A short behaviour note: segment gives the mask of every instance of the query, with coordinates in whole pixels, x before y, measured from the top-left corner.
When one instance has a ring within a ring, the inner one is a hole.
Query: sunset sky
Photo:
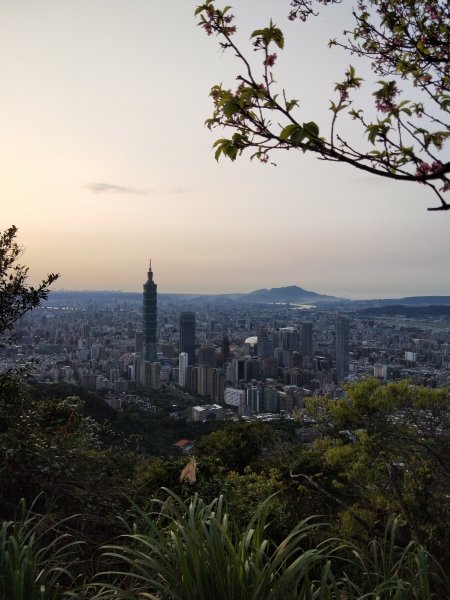
[[[54,288],[141,291],[150,257],[160,292],[236,292],[295,284],[313,291],[352,298],[449,294],[450,214],[425,210],[437,202],[422,185],[382,181],[342,165],[326,163],[299,153],[278,154],[276,167],[252,162],[245,155],[234,163],[223,160],[216,164],[211,147],[221,131],[211,132],[202,125],[211,112],[209,90],[216,82],[234,86],[239,65],[231,54],[223,54],[214,38],[206,36],[194,20],[195,1],[158,2],[151,0],[0,0],[0,55],[2,91],[0,98],[0,163],[1,229],[16,224],[25,250],[22,261],[29,266],[32,284],[51,271],[62,273]],[[239,39],[246,43],[252,30],[267,24],[271,15],[286,34],[286,50],[279,54],[276,76],[291,97],[300,98],[301,121],[315,120],[326,128],[334,85],[354,59],[343,51],[327,49],[326,42],[350,25],[347,5],[330,9],[306,25],[288,22],[289,0],[235,0]],[[348,135],[357,135],[349,124]]]

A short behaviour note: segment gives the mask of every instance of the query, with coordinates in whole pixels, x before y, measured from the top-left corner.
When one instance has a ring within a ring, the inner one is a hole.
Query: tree
[[[228,425],[221,430],[216,431],[205,437],[200,438],[195,444],[195,455],[199,458],[217,459],[220,465],[228,471],[234,471],[242,473],[263,455],[269,455],[276,448],[282,445],[286,440],[286,436],[266,423],[254,422],[236,422]]]
[[[220,138],[214,143],[216,160],[223,155],[234,161],[247,148],[256,150],[252,156],[266,163],[275,150],[299,150],[315,154],[320,159],[345,163],[371,174],[398,181],[422,183],[439,198],[440,204],[428,210],[450,210],[450,203],[444,199],[444,193],[450,191],[450,161],[441,158],[450,133],[450,18],[447,0],[356,0],[353,8],[354,27],[344,33],[344,40],[330,40],[330,46],[338,46],[369,61],[372,72],[378,79],[373,96],[373,106],[362,109],[355,106],[355,96],[364,83],[352,65],[348,67],[342,80],[335,84],[335,97],[330,104],[331,115],[328,133],[324,134],[315,121],[301,123],[297,116],[299,101],[289,96],[277,83],[274,77],[277,52],[284,47],[284,33],[271,21],[268,27],[257,29],[250,36],[254,49],[261,57],[261,74],[233,39],[236,28],[230,7],[216,8],[215,2],[208,1],[196,9],[200,24],[208,35],[217,34],[222,49],[233,51],[242,66],[236,90],[215,84],[210,93],[214,103],[213,116],[205,122],[210,129],[218,127],[230,132],[229,137]],[[304,21],[315,14],[316,5],[338,4],[341,0],[291,0],[289,19]],[[365,139],[358,147],[337,130],[345,115],[361,126]],[[411,94],[414,100],[406,98]]]
[[[28,268],[17,263],[23,249],[16,241],[17,228],[12,226],[6,230],[0,233],[0,335],[12,329],[17,320],[27,312],[39,306],[41,302],[48,298],[49,287],[60,275],[51,273],[36,287],[27,285]]]
[[[401,382],[383,385],[373,378],[347,386],[345,398],[339,399],[313,398],[307,401],[307,411],[314,419],[325,437],[314,443],[309,456],[302,456],[293,470],[302,485],[311,485],[314,493],[321,492],[339,508],[341,522],[345,523],[344,532],[348,536],[348,528],[355,525],[355,514],[359,525],[365,522],[370,535],[394,512],[400,513],[409,535],[433,550],[447,566],[450,560],[447,549],[450,536],[450,468],[447,457],[450,451],[450,396],[448,388],[432,389]],[[315,463],[316,474],[304,469]]]

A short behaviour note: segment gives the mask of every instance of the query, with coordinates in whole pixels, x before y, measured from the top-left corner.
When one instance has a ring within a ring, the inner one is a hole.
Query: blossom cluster
[[[415,176],[422,178],[428,175],[439,172],[442,169],[443,165],[440,161],[435,161],[431,164],[423,161],[418,164]],[[445,178],[443,187],[439,189],[441,192],[445,192],[450,191],[450,181]],[[420,182],[423,183],[423,181]]]

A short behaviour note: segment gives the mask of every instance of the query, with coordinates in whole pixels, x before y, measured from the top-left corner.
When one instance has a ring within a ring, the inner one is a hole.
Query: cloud
[[[84,187],[95,193],[114,193],[125,194],[146,195],[153,190],[140,190],[135,188],[117,185],[108,183],[100,182],[91,182]]]
[[[190,188],[179,187],[177,188],[170,188],[168,191],[168,193],[173,194],[179,194],[184,193],[190,190]]]
[[[191,191],[192,188],[186,187],[170,187],[142,189],[103,182],[91,182],[82,186],[95,194],[124,194],[143,195],[143,196],[152,194],[158,191],[163,194],[172,194],[179,195]]]

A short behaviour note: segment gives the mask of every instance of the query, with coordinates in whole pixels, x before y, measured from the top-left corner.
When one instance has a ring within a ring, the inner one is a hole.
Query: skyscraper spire
[[[153,280],[153,275],[151,263],[151,257],[149,260],[149,265],[148,276],[147,280],[148,282],[152,282]]]

